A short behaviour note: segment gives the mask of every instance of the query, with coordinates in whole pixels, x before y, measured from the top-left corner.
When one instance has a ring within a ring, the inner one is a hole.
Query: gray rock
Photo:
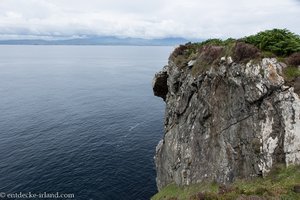
[[[275,59],[264,59],[255,64],[250,61],[246,64],[236,63],[230,58],[225,59],[217,66],[212,66],[203,73],[195,77],[191,74],[191,70],[187,67],[179,71],[171,58],[168,66],[155,76],[153,84],[154,94],[163,98],[166,102],[165,121],[165,134],[156,149],[155,159],[157,174],[157,184],[158,190],[172,182],[182,186],[207,181],[215,181],[226,184],[233,181],[237,178],[248,178],[260,176],[265,176],[275,163],[284,163],[288,165],[296,163],[300,164],[300,101],[298,95],[294,93],[293,88],[284,86],[284,80],[282,76],[282,65]]]
[[[196,60],[191,60],[188,62],[188,66],[189,68],[193,67],[196,62]]]
[[[300,193],[300,185],[296,185],[293,187],[293,191],[296,193]]]
[[[166,96],[166,95],[168,92],[167,81],[168,75],[166,70],[161,70],[163,71],[158,72],[155,76],[153,80],[152,85],[154,93],[154,95],[161,97],[165,100]]]

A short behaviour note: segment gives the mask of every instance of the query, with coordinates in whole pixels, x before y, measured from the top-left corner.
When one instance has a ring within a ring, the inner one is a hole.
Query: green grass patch
[[[221,191],[224,186],[220,186],[216,183],[196,184],[184,187],[180,187],[174,184],[171,184],[162,189],[162,190],[151,198],[153,200],[169,200],[173,199],[180,200],[191,200],[195,199],[216,200],[234,200],[242,196],[253,196],[262,197],[266,199],[287,200],[300,200],[300,194],[293,191],[294,186],[300,184],[300,166],[292,166],[288,167],[278,166],[270,172],[268,176],[264,178],[257,178],[250,180],[236,180],[233,184],[226,186],[227,190]]]
[[[298,67],[290,66],[289,66],[283,70],[285,80],[287,81],[291,81],[300,76],[300,71]]]
[[[207,192],[211,192],[216,193],[218,190],[218,185],[215,183],[210,183],[208,184],[194,184],[187,187],[182,187],[178,186],[175,184],[170,184],[163,189],[163,190],[152,197],[151,200],[168,200],[173,198],[176,199],[176,198],[179,200],[188,198],[195,194],[196,194],[200,191],[199,190]]]

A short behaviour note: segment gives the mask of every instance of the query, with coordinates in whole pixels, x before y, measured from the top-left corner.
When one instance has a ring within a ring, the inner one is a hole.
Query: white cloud
[[[150,38],[173,37],[198,38],[224,37],[239,37],[255,33],[264,29],[277,28],[287,28],[296,33],[300,34],[300,26],[299,22],[300,14],[300,5],[298,0],[267,0],[263,1],[259,0],[231,0],[227,1],[217,0],[184,0],[186,1],[175,0],[93,0],[0,0],[0,38],[21,37],[36,37],[40,36],[45,38],[58,37],[71,37],[83,35],[110,35],[122,37],[135,37]]]

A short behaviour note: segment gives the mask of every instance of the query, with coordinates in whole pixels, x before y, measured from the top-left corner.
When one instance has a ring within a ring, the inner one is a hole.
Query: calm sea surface
[[[74,193],[76,200],[140,200],[148,199],[156,192],[155,173],[153,158],[156,145],[163,134],[163,124],[164,104],[162,100],[153,96],[151,85],[154,74],[164,66],[173,47],[137,47],[107,46],[0,46],[0,192],[12,193],[27,192],[38,193],[49,192]]]

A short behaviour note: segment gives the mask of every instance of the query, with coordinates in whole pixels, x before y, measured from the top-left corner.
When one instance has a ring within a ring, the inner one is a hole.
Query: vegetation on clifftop
[[[286,29],[271,29],[273,30],[268,30],[260,32],[254,35],[248,36],[240,39],[236,39],[230,38],[226,40],[216,39],[209,39],[197,44],[198,47],[201,47],[205,45],[222,46],[226,46],[231,45],[237,42],[244,42],[255,46],[262,51],[271,53],[269,54],[272,55],[281,56],[285,57],[290,55],[296,52],[300,52],[300,36],[294,33],[293,33]]]
[[[300,70],[298,66],[300,66],[300,36],[285,29],[274,29],[260,32],[256,34],[239,39],[234,39],[230,38],[226,40],[216,39],[211,39],[198,43],[189,43],[182,45],[175,49],[171,56],[172,59],[179,69],[187,69],[188,61],[195,60],[194,64],[191,70],[192,75],[196,76],[207,70],[210,66],[219,65],[221,57],[227,56],[231,56],[234,62],[246,63],[251,60],[258,61],[266,57],[274,57],[278,59],[278,61],[285,63],[286,67],[283,71],[283,76],[287,82],[294,82],[300,75]]]
[[[174,57],[181,57],[187,59],[187,60],[192,59],[198,54],[209,46],[220,47],[224,48],[226,51],[221,55],[228,54],[232,54],[235,46],[239,44],[248,44],[248,47],[252,46],[253,48],[256,47],[260,52],[262,57],[273,57],[286,58],[286,61],[291,65],[300,65],[300,36],[291,32],[286,29],[274,29],[260,32],[254,35],[249,36],[239,39],[234,39],[230,38],[226,40],[216,39],[209,39],[205,41],[198,43],[188,43],[184,45],[181,45],[177,48],[175,50],[172,55]]]
[[[271,30],[267,30],[262,32],[260,32],[255,35],[249,36],[242,39],[244,42],[255,45],[257,47],[261,50],[263,51],[267,51],[273,53],[278,56],[288,56],[296,52],[300,52],[300,36],[295,34],[291,32],[286,29],[275,29]]]
[[[167,186],[154,196],[153,195],[152,200],[300,200],[300,166],[292,166],[288,167],[278,166],[272,170],[267,177],[263,178],[258,178],[251,180],[238,180],[232,184],[227,186],[221,185],[216,184],[218,183],[200,184],[196,184],[188,186],[182,187],[176,186],[175,184],[171,184]]]

